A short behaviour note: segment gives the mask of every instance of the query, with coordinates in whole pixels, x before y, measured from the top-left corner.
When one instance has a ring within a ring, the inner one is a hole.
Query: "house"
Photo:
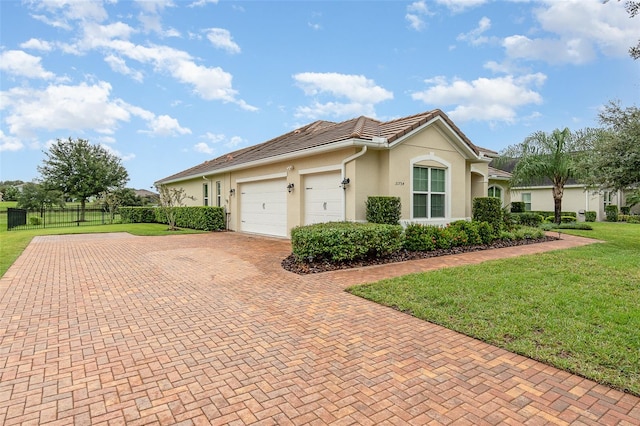
[[[502,206],[507,206],[513,201],[519,201],[524,202],[526,211],[554,211],[554,202],[552,192],[553,187],[550,181],[518,187],[509,188],[510,171],[515,167],[515,162],[510,162],[500,166],[507,170],[503,170],[492,167],[493,162],[489,166],[489,177],[488,196],[495,196],[502,199]],[[584,184],[579,183],[570,178],[565,186],[562,201],[562,212],[575,212],[578,220],[585,221],[585,211],[596,211],[596,220],[601,221],[606,220],[605,207],[609,205],[626,206],[626,198],[628,193],[624,191],[609,191],[589,188]],[[640,213],[640,205],[631,210],[636,213]]]
[[[488,164],[498,153],[474,145],[442,110],[433,110],[385,122],[362,116],[341,122],[317,121],[260,144],[234,151],[157,181],[156,185],[180,187],[196,200],[187,200],[188,205],[220,206],[226,208],[229,230],[285,237],[290,236],[290,230],[295,226],[332,221],[366,221],[366,201],[369,196],[399,196],[402,204],[401,223],[443,224],[460,219],[470,219],[473,198],[487,195]]]

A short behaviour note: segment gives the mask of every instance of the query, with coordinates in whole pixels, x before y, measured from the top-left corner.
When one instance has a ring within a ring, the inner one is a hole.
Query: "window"
[[[216,205],[217,207],[221,207],[222,203],[220,202],[222,201],[221,196],[221,183],[220,181],[216,181]]]
[[[203,202],[204,206],[208,206],[209,204],[209,197],[208,184],[206,183],[204,184],[203,185]]]
[[[525,211],[531,211],[531,193],[522,193],[522,202],[524,202],[525,206]]]
[[[502,199],[502,189],[498,186],[490,186],[488,189],[488,196],[497,198]]]
[[[417,166],[413,168],[413,218],[444,218],[446,213],[445,209],[446,193],[446,170],[442,169]]]

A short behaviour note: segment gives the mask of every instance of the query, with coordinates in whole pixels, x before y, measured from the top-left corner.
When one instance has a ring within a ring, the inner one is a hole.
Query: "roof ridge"
[[[353,138],[360,138],[366,121],[366,117],[365,116],[361,116],[357,118],[357,119],[352,132],[350,135]]]

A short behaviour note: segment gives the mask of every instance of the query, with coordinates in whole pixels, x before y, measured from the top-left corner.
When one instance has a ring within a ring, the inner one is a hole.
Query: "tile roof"
[[[359,139],[365,141],[372,141],[374,137],[385,138],[388,144],[392,143],[435,118],[439,117],[447,123],[451,128],[476,155],[480,155],[480,149],[472,143],[444,112],[438,109],[385,122],[362,116],[338,123],[319,120],[265,142],[228,153],[157,181],[159,183],[175,181],[212,173],[218,170],[233,168],[249,163],[331,144],[352,139]]]
[[[507,179],[511,177],[511,173],[510,173],[506,171],[495,168],[490,165],[488,169],[489,178],[503,178]]]

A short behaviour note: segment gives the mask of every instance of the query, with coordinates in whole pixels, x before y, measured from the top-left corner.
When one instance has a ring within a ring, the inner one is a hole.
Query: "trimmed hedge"
[[[585,214],[585,221],[588,222],[595,222],[597,217],[597,215],[596,211],[586,211]]]
[[[410,251],[430,251],[438,249],[447,249],[459,246],[489,244],[494,241],[494,233],[490,224],[486,222],[472,222],[460,220],[443,227],[433,225],[411,224],[405,229],[404,248]]]
[[[531,213],[534,213],[539,214],[546,218],[550,216],[555,217],[555,212],[553,211],[531,211]],[[571,216],[575,218],[577,218],[577,213],[575,212],[568,212],[562,211],[560,216]]]
[[[330,222],[292,228],[291,234],[292,252],[298,261],[327,261],[338,262],[362,259],[369,257],[379,257],[399,251],[403,245],[403,228],[399,225],[345,222]]]
[[[502,228],[503,222],[501,203],[500,198],[490,197],[479,197],[473,199],[473,206],[472,210],[473,220],[477,222],[487,222],[492,228],[495,236],[499,235]]]
[[[173,207],[176,217],[176,226],[186,228],[208,231],[217,231],[225,229],[225,215],[224,208],[218,207],[192,206],[194,207]],[[119,207],[122,223],[167,223],[166,214],[164,208],[150,207]]]
[[[512,201],[511,204],[511,213],[522,213],[526,211],[525,208],[525,203],[521,201]]]
[[[378,196],[371,196],[367,198],[366,207],[366,220],[371,223],[395,225],[398,225],[401,215],[401,202],[400,197]]]
[[[524,212],[520,213],[514,214],[518,224],[525,226],[529,226],[534,227],[540,226],[544,220],[544,218],[542,215],[532,212]]]
[[[606,205],[605,208],[606,221],[611,222],[617,222],[618,220],[618,206],[616,205]]]

